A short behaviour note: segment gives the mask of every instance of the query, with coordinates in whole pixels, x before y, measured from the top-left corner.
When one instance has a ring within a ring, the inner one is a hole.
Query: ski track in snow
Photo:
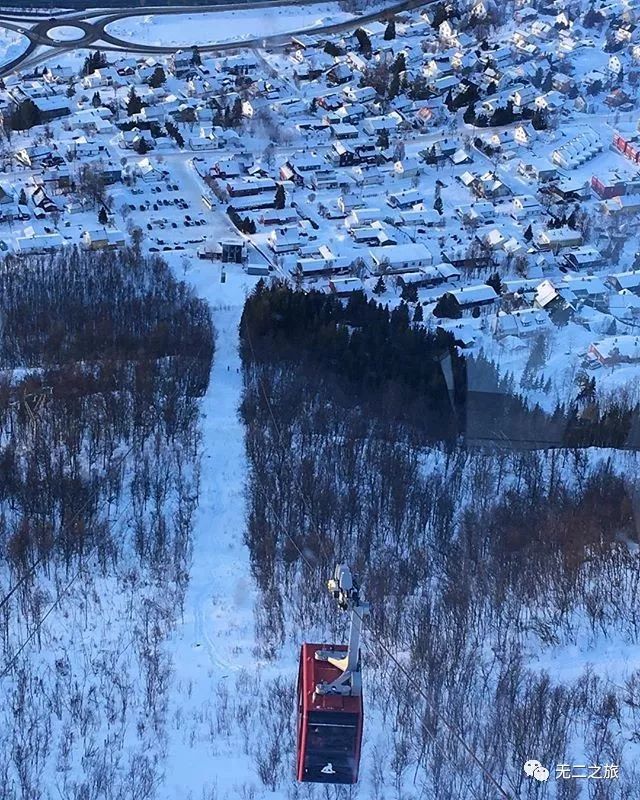
[[[192,562],[183,615],[176,632],[167,644],[173,658],[173,673],[169,698],[169,733],[163,783],[157,796],[165,800],[201,799],[207,791],[223,791],[221,797],[235,797],[236,783],[253,775],[253,769],[226,737],[213,734],[209,728],[210,720],[216,713],[216,690],[225,685],[231,691],[242,668],[254,673],[259,668],[254,655],[255,640],[253,612],[255,597],[250,571],[249,554],[244,542],[246,461],[244,443],[244,428],[238,414],[242,391],[242,378],[238,348],[238,327],[246,295],[255,281],[245,275],[230,272],[224,285],[220,281],[219,268],[193,261],[186,279],[198,294],[211,304],[216,336],[216,346],[208,390],[201,403],[202,469],[199,501],[194,520]],[[178,262],[173,264],[179,278]]]
[[[233,645],[229,642],[227,648],[212,639],[208,631],[217,630],[221,633],[247,611],[238,607],[240,592],[248,571],[248,556],[243,543],[244,521],[244,484],[245,464],[243,428],[237,414],[242,385],[237,348],[237,328],[241,308],[234,307],[213,313],[217,334],[216,352],[208,390],[202,406],[203,459],[201,492],[194,533],[194,548],[190,582],[185,605],[185,617],[193,616],[194,646],[203,645],[213,665],[225,669],[238,669],[228,651]]]

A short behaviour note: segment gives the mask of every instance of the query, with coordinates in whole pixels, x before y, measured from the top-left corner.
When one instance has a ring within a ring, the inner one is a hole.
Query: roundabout
[[[10,74],[22,66],[31,67],[44,62],[55,49],[68,51],[83,48],[145,54],[172,54],[190,44],[182,43],[163,44],[134,40],[135,33],[129,34],[129,22],[133,31],[141,24],[144,31],[144,20],[169,15],[174,17],[188,15],[195,17],[224,13],[228,15],[261,9],[273,12],[291,7],[295,10],[303,6],[327,5],[314,0],[283,0],[279,3],[260,1],[206,6],[185,6],[180,8],[152,7],[115,11],[91,12],[39,19],[35,24],[32,16],[21,17],[0,13],[0,34],[13,32],[26,38],[26,45],[20,54],[0,64],[0,76]],[[334,21],[334,17],[321,18],[313,25],[306,25],[296,28],[295,15],[285,31],[281,26],[263,26],[262,30],[241,34],[239,30],[229,38],[197,36],[200,52],[218,52],[237,48],[253,49],[271,46],[280,47],[287,43],[292,35],[330,33],[351,30],[365,23],[386,18],[398,12],[430,4],[437,0],[402,0],[374,11]]]

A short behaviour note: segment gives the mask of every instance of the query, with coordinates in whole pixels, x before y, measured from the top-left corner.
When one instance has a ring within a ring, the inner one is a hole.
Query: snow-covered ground
[[[10,62],[21,55],[25,51],[28,46],[29,42],[28,38],[22,34],[5,28],[0,26],[0,67]]]
[[[269,8],[268,13],[263,9],[234,10],[222,13],[202,13],[171,15],[149,15],[132,17],[114,22],[107,26],[107,33],[138,44],[189,46],[211,44],[290,32],[300,29],[311,29],[351,19],[353,15],[343,11],[334,3],[307,7],[286,6]]]
[[[67,25],[63,26],[58,26],[49,30],[49,36],[56,41],[64,42],[69,41],[74,41],[83,38],[84,32],[82,29],[72,25]]]

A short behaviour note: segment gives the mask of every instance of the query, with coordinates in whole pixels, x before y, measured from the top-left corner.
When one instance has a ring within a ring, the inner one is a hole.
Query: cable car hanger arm
[[[335,568],[333,578],[328,581],[328,587],[329,591],[337,602],[339,608],[350,613],[350,631],[348,649],[346,655],[342,657],[336,657],[335,651],[318,651],[314,654],[316,659],[326,661],[340,669],[342,674],[337,678],[329,683],[323,682],[316,685],[315,690],[316,695],[339,694],[345,696],[357,696],[361,695],[362,685],[359,652],[363,617],[369,614],[369,605],[361,600],[358,584],[354,580],[348,566],[344,564],[338,564]]]

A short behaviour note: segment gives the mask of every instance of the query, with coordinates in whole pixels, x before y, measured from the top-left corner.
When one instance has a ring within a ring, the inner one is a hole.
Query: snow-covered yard
[[[291,32],[301,29],[311,29],[348,20],[353,14],[342,11],[336,2],[306,7],[285,6],[251,10],[235,10],[222,13],[201,13],[173,15],[150,15],[132,17],[114,22],[107,26],[107,32],[122,39],[142,44],[187,46],[212,44]]]

